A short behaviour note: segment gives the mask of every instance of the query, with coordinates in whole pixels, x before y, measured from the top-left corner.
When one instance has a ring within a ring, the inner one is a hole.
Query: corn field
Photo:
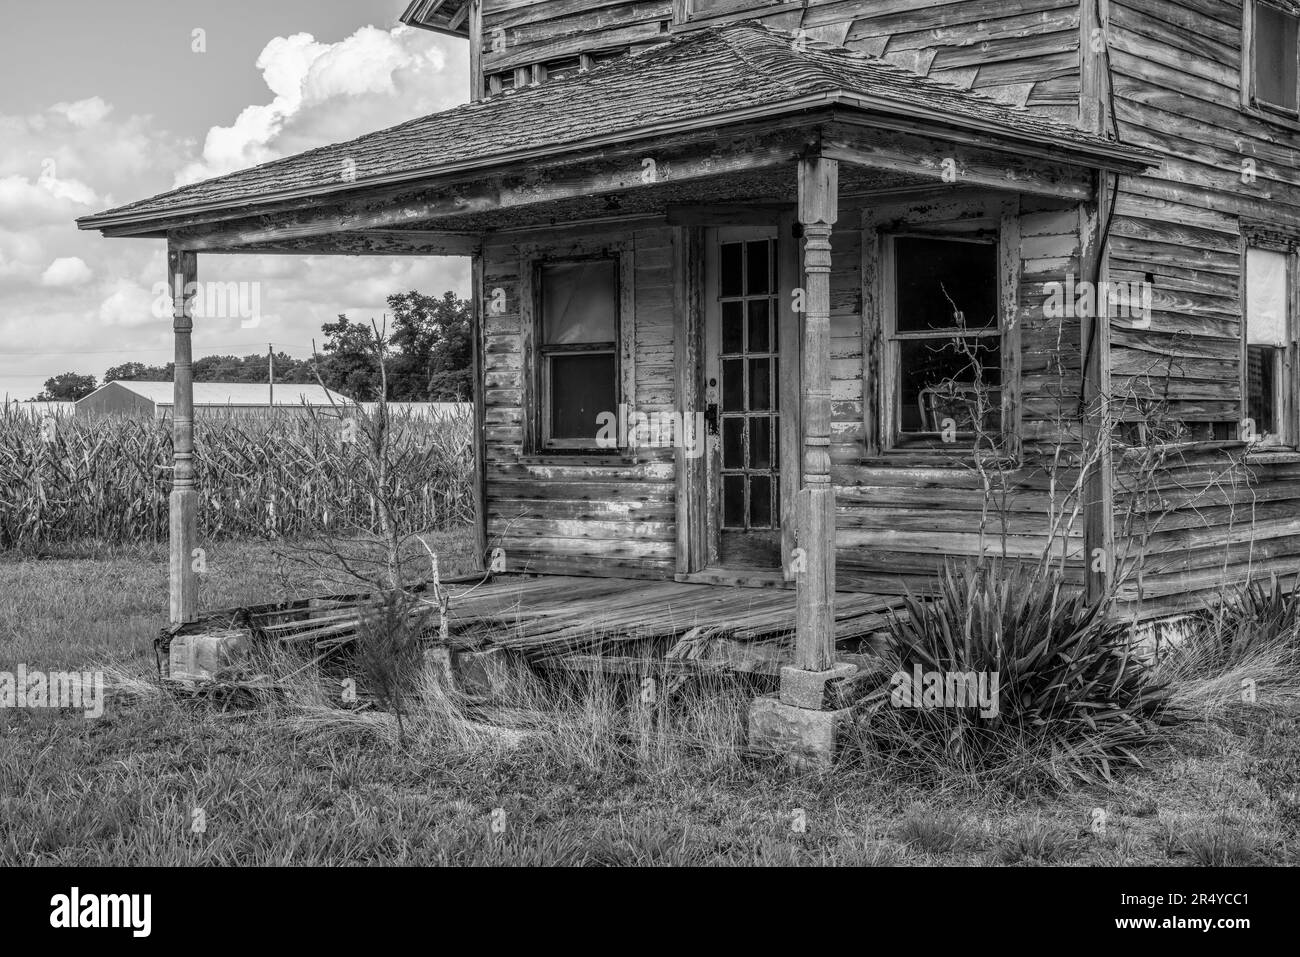
[[[0,549],[24,548],[89,539],[114,544],[152,543],[167,540],[172,441],[170,422],[131,418],[39,419],[18,412],[0,412]],[[255,537],[287,538],[348,529],[374,532],[378,525],[375,502],[366,481],[365,455],[334,413],[306,411],[299,417],[262,420],[202,418],[195,425],[195,457],[200,489],[200,534],[207,540]],[[424,530],[453,528],[473,521],[472,421],[468,416],[433,421],[398,415],[393,420],[389,445],[401,522],[406,528]]]

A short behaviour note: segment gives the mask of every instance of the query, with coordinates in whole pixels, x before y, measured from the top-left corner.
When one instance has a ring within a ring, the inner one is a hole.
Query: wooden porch
[[[637,674],[649,672],[684,675],[723,672],[775,675],[793,660],[797,613],[794,590],[768,587],[722,587],[708,584],[581,577],[511,575],[502,577],[463,579],[444,587],[450,594],[447,617],[450,646],[459,652],[505,648],[540,668]],[[334,596],[210,612],[176,630],[175,634],[233,632],[264,646],[278,645],[321,654],[344,650],[358,635],[366,596]],[[840,658],[867,653],[880,639],[892,615],[904,614],[902,598],[841,592],[834,603],[834,636]],[[437,638],[438,618],[435,610],[427,633],[431,641]]]

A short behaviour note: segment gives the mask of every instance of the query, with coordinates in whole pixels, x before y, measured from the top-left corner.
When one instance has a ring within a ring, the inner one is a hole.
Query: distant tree
[[[94,376],[80,374],[73,372],[67,372],[45,380],[44,391],[37,395],[35,401],[77,401],[96,390],[96,380]]]
[[[143,363],[131,361],[107,369],[102,380],[106,383],[116,381],[170,381],[172,376],[172,363],[162,366],[148,366]]]
[[[391,314],[386,322],[384,371],[388,382],[388,399],[395,401],[466,401],[472,398],[474,385],[472,379],[471,303],[448,291],[440,297],[426,296],[414,290],[386,297]],[[312,359],[295,359],[282,351],[273,355],[275,382],[291,384],[314,383],[318,374],[326,386],[361,402],[378,400],[382,380],[374,354],[374,332],[368,323],[354,323],[343,313],[334,321],[323,324],[324,348],[314,364]],[[268,375],[266,354],[242,356],[212,355],[195,359],[192,371],[195,382],[265,383]],[[132,360],[107,369],[103,381],[173,381],[174,363],[154,366]],[[95,381],[91,377],[88,391],[93,391]]]
[[[391,343],[396,352],[392,357],[389,379],[394,401],[463,401],[472,397],[472,376],[471,303],[448,290],[439,299],[413,291],[388,296],[387,302],[393,316]]]
[[[373,401],[379,398],[381,378],[373,358],[373,331],[366,324],[350,322],[346,315],[340,314],[335,322],[323,324],[322,330],[326,336],[319,364],[321,381],[329,388],[340,392],[357,401]]]

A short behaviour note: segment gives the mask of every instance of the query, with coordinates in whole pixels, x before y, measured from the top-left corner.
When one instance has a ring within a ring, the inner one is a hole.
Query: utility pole
[[[273,343],[268,343],[268,404],[271,408],[270,411],[273,411],[274,399],[274,368],[273,347]]]

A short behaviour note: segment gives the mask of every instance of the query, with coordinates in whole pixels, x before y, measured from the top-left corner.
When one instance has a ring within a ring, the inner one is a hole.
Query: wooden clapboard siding
[[[532,454],[526,427],[532,405],[529,370],[531,359],[529,285],[521,274],[531,257],[566,256],[576,251],[571,239],[540,242],[532,236],[525,244],[496,239],[486,246],[484,258],[485,491],[488,545],[504,550],[508,569],[557,573],[619,575],[629,577],[671,577],[675,569],[676,532],[675,473],[672,449],[645,448],[626,456]],[[673,233],[667,226],[587,236],[583,247],[619,246],[632,261],[623,274],[633,276],[633,295],[623,295],[633,312],[623,320],[633,324],[630,353],[635,407],[642,413],[675,409],[673,353]],[[493,297],[504,304],[504,312],[492,313]],[[626,376],[629,354],[622,357]]]
[[[1205,443],[1194,447],[1130,452],[1117,466],[1116,525],[1121,567],[1140,559],[1140,569],[1131,566],[1122,576],[1118,594],[1129,615],[1151,617],[1194,609],[1244,581],[1276,575],[1290,581],[1300,574],[1300,463],[1283,455],[1264,457],[1248,453],[1240,442],[1235,445]]]
[[[1241,103],[1243,0],[1106,0],[1114,127],[1123,140],[1153,150],[1163,161],[1152,173],[1120,180],[1107,265],[1111,281],[1153,281],[1150,327],[1117,318],[1111,321],[1111,388],[1129,420],[1142,417],[1141,398],[1163,418],[1192,423],[1217,422],[1233,436],[1245,412],[1241,395],[1243,222],[1255,222],[1293,234],[1300,230],[1300,126],[1271,120]],[[1143,575],[1124,579],[1120,594],[1134,615],[1151,616],[1191,609],[1253,575],[1294,576],[1300,567],[1300,465],[1293,456],[1247,454],[1239,442],[1231,441],[1168,450],[1168,461],[1152,473],[1134,474],[1134,460],[1157,452],[1142,449],[1117,460],[1115,510],[1118,552],[1144,557]],[[1254,163],[1256,179],[1242,175],[1248,161]]]
[[[1241,107],[1242,0],[1109,0],[1108,39],[1116,127],[1123,140],[1154,150],[1163,160],[1158,171],[1142,177],[1125,177],[1120,183],[1108,263],[1112,281],[1153,280],[1153,307],[1149,329],[1119,319],[1112,323],[1112,391],[1117,397],[1160,402],[1168,417],[1185,421],[1236,423],[1243,415],[1240,393],[1241,219],[1257,220],[1300,231],[1300,172],[1297,163],[1300,134]],[[1258,178],[1250,184],[1243,175],[1243,162],[1254,161]],[[1142,414],[1135,404],[1126,414],[1131,419]]]
[[[1079,117],[1080,77],[1080,0],[756,0],[751,8],[701,22],[711,25],[756,18],[777,29],[806,31],[809,36],[887,59],[910,70],[1073,122]],[[654,44],[676,30],[690,28],[674,18],[674,0],[482,0],[482,68],[485,76],[523,69],[569,57]]]
[[[939,194],[925,200],[892,205],[850,202],[841,211],[841,224],[862,222],[862,230],[836,228],[832,274],[833,478],[837,492],[837,587],[894,594],[923,589],[946,562],[990,555],[1028,563],[1067,552],[1067,579],[1082,582],[1082,524],[1067,496],[1079,477],[1073,468],[1056,469],[1054,492],[1046,462],[1058,440],[1073,444],[1079,376],[1078,322],[1066,327],[1044,315],[1045,285],[1079,269],[1079,208],[1035,200],[1017,200],[978,194]],[[880,453],[877,434],[879,357],[875,354],[881,307],[878,281],[881,228],[923,229],[939,224],[949,231],[998,229],[1004,241],[1003,282],[1012,373],[1020,368],[1019,427],[1024,438],[1025,465],[986,483],[967,456],[945,452]],[[1064,352],[1060,368],[1046,359]]]

